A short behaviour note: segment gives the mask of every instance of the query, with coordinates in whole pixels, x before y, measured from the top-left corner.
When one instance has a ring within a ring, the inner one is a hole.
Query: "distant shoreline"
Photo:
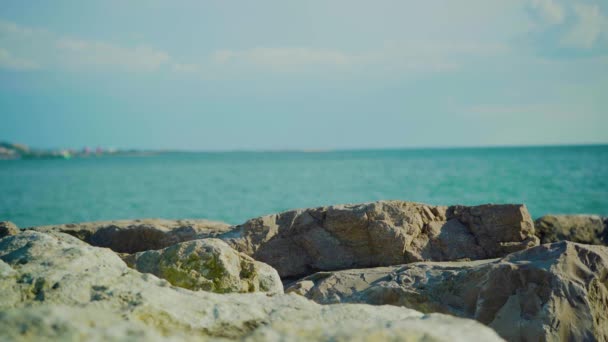
[[[488,150],[505,150],[524,149],[528,150],[539,149],[590,148],[608,148],[608,143],[573,144],[569,145],[562,144],[550,145],[503,145],[481,146],[435,147],[410,147],[376,148],[330,149],[271,149],[249,150],[245,149],[225,150],[138,150],[134,149],[116,150],[102,150],[98,152],[85,152],[81,150],[69,149],[57,149],[53,150],[31,149],[24,145],[7,143],[0,143],[0,160],[21,160],[44,159],[80,159],[117,156],[132,157],[144,157],[161,155],[180,154],[294,154],[356,153],[391,152],[441,151]]]

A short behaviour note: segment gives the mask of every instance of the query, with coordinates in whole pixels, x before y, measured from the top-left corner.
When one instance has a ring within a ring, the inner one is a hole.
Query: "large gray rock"
[[[441,261],[467,259],[483,259],[499,257],[515,251],[521,250],[538,244],[531,218],[524,205],[484,205],[471,207],[459,206],[444,207],[399,201],[381,201],[372,203],[353,205],[341,205],[290,211],[252,219],[221,237],[238,250],[274,267],[281,277],[296,277],[310,274],[320,270],[331,270],[400,264],[426,260]]]
[[[180,242],[216,236],[230,230],[231,226],[225,223],[206,220],[175,220],[153,219],[143,219],[139,220],[125,220],[90,222],[36,227],[26,228],[41,232],[60,232],[72,235],[94,246],[109,248],[120,253],[134,253],[142,251],[161,249]]]
[[[426,315],[410,309],[390,306],[379,307],[354,304],[322,306],[297,295],[235,294],[221,294],[177,288],[150,274],[142,274],[130,268],[110,249],[92,247],[67,234],[27,231],[20,234],[0,240],[0,331],[0,340],[30,341],[35,340],[105,341],[160,340],[192,341],[225,339],[251,341],[351,341],[382,339],[397,341],[501,341],[494,331],[474,321],[437,314]]]
[[[542,243],[550,243],[565,240],[587,244],[602,245],[608,245],[608,217],[601,217],[597,215],[547,215],[540,218],[535,221],[536,234],[540,239]]]
[[[237,292],[247,293],[260,291],[274,294],[283,293],[283,286],[277,271],[268,265],[254,260],[250,257],[233,249],[222,240],[210,238],[179,243],[161,250],[155,250],[140,252],[127,259],[128,264],[139,271],[145,273],[150,273],[167,280],[173,285],[193,290],[204,290],[218,293]]]
[[[0,239],[6,236],[10,236],[18,234],[20,231],[18,227],[13,223],[9,221],[0,221]]]
[[[501,336],[510,341],[608,341],[608,247],[586,245],[569,242],[561,242],[539,246],[512,254],[502,259],[464,262],[424,262],[398,266],[317,273],[292,284],[286,291],[300,294],[319,303],[365,303],[379,305],[388,304],[408,307],[425,312],[440,312],[475,319],[495,329]]]

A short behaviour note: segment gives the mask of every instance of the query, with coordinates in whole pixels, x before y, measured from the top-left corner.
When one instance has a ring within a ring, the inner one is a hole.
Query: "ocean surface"
[[[608,145],[598,146],[382,150],[321,152],[238,152],[216,153],[172,153],[141,157],[96,157],[66,160],[0,160],[0,220],[10,220],[22,227],[84,221],[139,218],[204,218],[238,224],[249,218],[290,209],[342,203],[355,203],[386,199],[396,199],[435,204],[525,203],[534,218],[550,213],[587,213],[608,215]]]

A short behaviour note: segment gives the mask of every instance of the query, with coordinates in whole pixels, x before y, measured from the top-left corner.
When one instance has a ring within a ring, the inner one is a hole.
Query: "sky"
[[[42,148],[97,146],[121,148],[207,150],[338,149],[608,143],[608,0],[407,0],[211,1],[161,0],[20,1],[0,0],[0,139]]]

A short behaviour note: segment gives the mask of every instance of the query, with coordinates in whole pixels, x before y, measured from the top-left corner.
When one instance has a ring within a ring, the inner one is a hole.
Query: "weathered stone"
[[[63,340],[86,341],[93,339],[126,341],[151,338],[169,340],[190,341],[232,339],[248,341],[304,341],[312,339],[326,341],[372,340],[377,339],[417,341],[500,341],[499,337],[490,329],[474,321],[437,314],[425,315],[411,309],[387,306],[380,307],[358,304],[345,304],[322,306],[297,295],[282,295],[268,296],[262,293],[240,294],[221,294],[177,288],[151,274],[142,274],[127,267],[119,257],[108,249],[92,247],[67,234],[27,231],[20,234],[0,240],[0,288],[8,290],[0,295],[0,340]]]
[[[13,223],[9,221],[0,221],[0,239],[7,236],[17,235],[20,231],[18,227]]]
[[[138,321],[127,321],[107,310],[99,309],[94,307],[82,308],[59,305],[44,305],[36,307],[0,310],[0,338],[4,341],[118,341],[180,341],[176,338],[168,338]]]
[[[210,238],[179,243],[161,250],[155,250],[140,252],[127,259],[127,264],[141,272],[150,273],[167,280],[173,285],[193,290],[202,290],[220,293],[233,292],[254,292],[283,293],[283,286],[280,278],[276,270],[269,266],[233,249],[222,240]]]
[[[535,221],[535,230],[542,243],[550,243],[565,240],[587,244],[602,245],[608,245],[608,217],[601,217],[597,215],[547,215],[540,218]]]
[[[94,246],[109,248],[120,253],[134,253],[142,251],[161,249],[180,242],[216,236],[230,230],[231,226],[225,223],[205,220],[175,220],[153,219],[144,219],[140,220],[126,220],[91,222],[36,227],[26,228],[42,232],[60,232],[72,235]]]
[[[331,270],[391,265],[427,260],[440,261],[467,259],[482,259],[499,257],[515,251],[524,249],[538,244],[538,240],[534,235],[533,223],[524,205],[485,205],[470,207],[460,206],[442,207],[399,201],[381,201],[372,203],[353,205],[341,205],[290,211],[249,220],[221,237],[238,250],[274,267],[281,277],[295,277],[310,274],[320,270]]]
[[[425,312],[439,312],[475,319],[491,327],[508,341],[608,341],[608,247],[586,245],[569,242],[560,242],[539,246],[512,254],[500,259],[463,262],[424,262],[398,266],[316,273],[290,286],[286,291],[300,294],[319,303],[365,303],[379,305],[389,304],[403,306]]]

